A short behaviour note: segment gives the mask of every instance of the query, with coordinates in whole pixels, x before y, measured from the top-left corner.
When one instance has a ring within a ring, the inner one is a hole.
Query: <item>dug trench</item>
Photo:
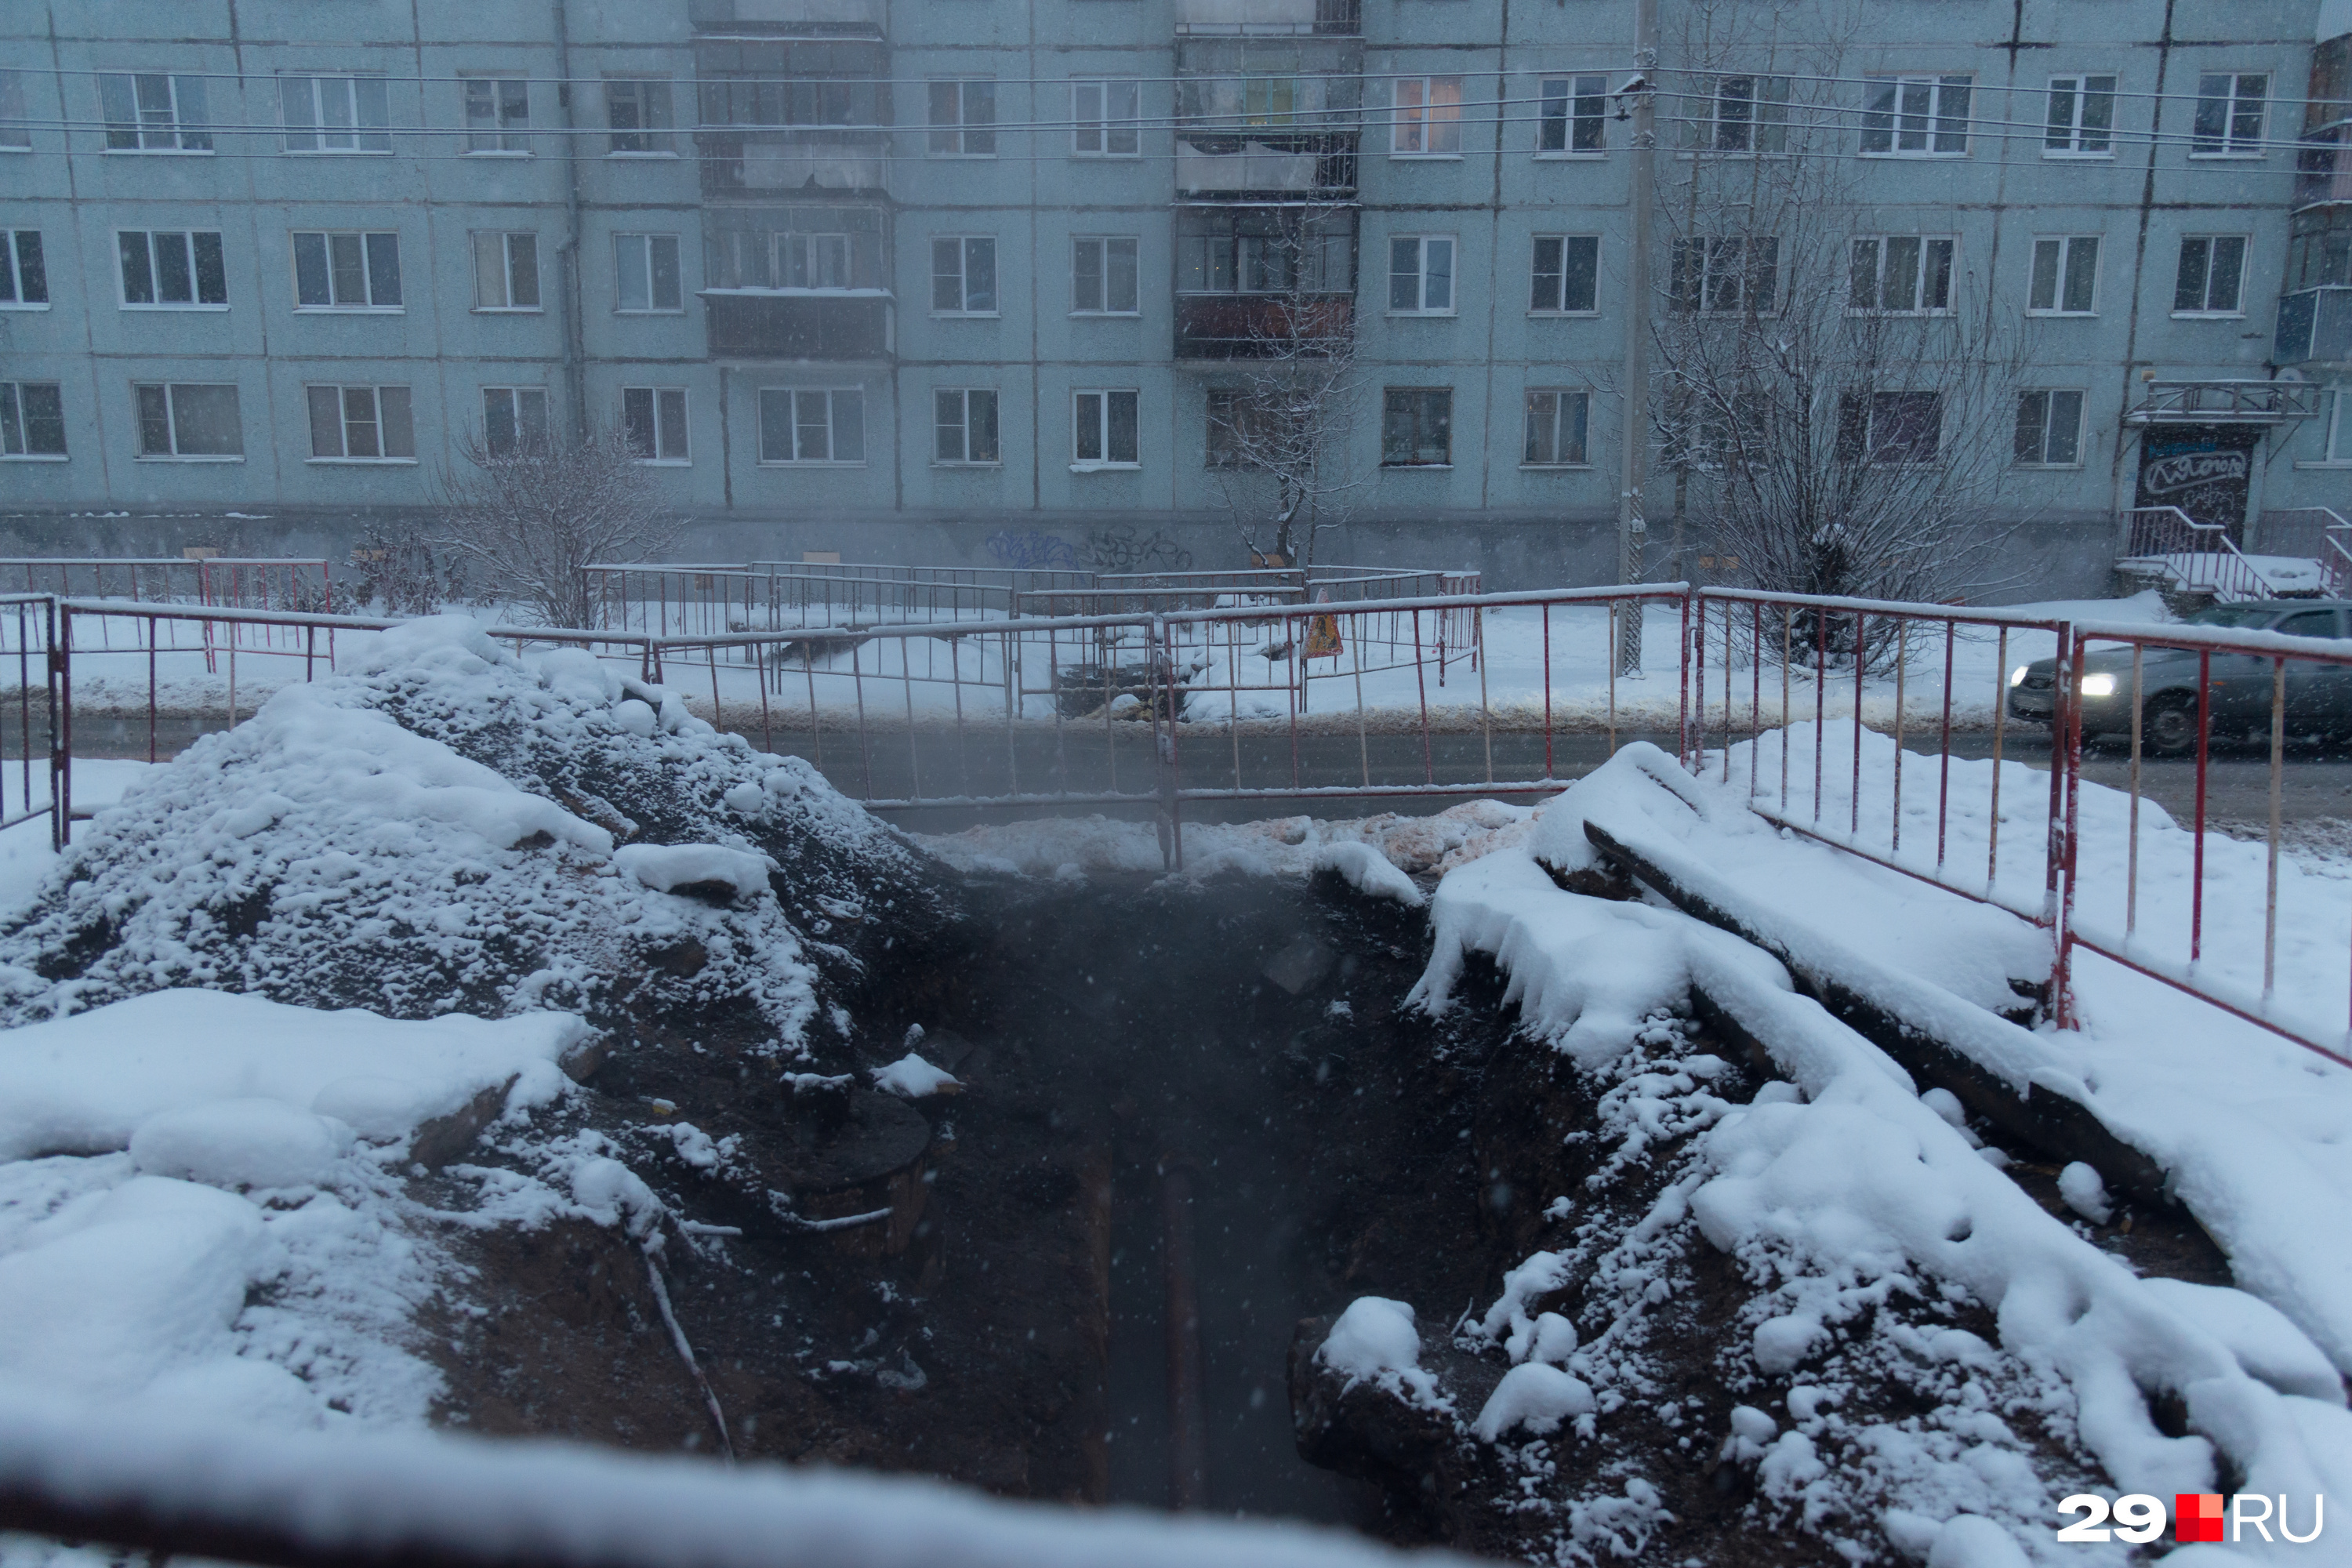
[[[1585,1329],[1622,1318],[1621,1256],[1707,1121],[1666,1118],[1629,1158],[1622,1115],[1626,1087],[1659,1079],[1735,1105],[1767,1089],[1750,1066],[1689,1020],[1658,1019],[1630,1066],[1600,1079],[1520,1035],[1499,973],[1478,960],[1442,1018],[1406,1003],[1431,940],[1423,912],[1361,896],[1331,875],[1314,879],[970,880],[967,921],[876,963],[855,1009],[857,1054],[879,1066],[913,1048],[955,1075],[956,1089],[908,1102],[833,1079],[783,1088],[719,1038],[687,1029],[613,1051],[572,1104],[573,1137],[618,1156],[652,1184],[670,1220],[621,1229],[570,1219],[459,1233],[467,1284],[429,1319],[449,1387],[440,1418],[469,1428],[931,1474],[1025,1498],[1282,1516],[1347,1525],[1385,1539],[1550,1561],[1565,1540],[1566,1503],[1588,1482],[1617,1493],[1631,1465],[1652,1489],[1646,1519],[1621,1537],[1661,1559],[1728,1564],[1832,1562],[1836,1521],[1769,1507],[1725,1443],[1735,1408],[1786,1399],[1792,1379],[1759,1373],[1745,1351],[1761,1283],[1746,1264],[1685,1236],[1643,1305],[1638,1402],[1605,1404],[1603,1436],[1498,1447],[1464,1429],[1509,1364],[1470,1331],[1520,1260],[1549,1247],[1590,1265],[1540,1301]],[[1459,1422],[1339,1385],[1313,1359],[1334,1315],[1366,1295],[1408,1302]],[[1885,1304],[1842,1333],[1853,1408],[1929,1409],[1942,1373],[1886,1352],[1886,1331],[1907,1321],[1999,1339],[1989,1310],[1952,1295]],[[2168,1215],[2120,1215],[2108,1244],[2190,1273],[2206,1265]],[[495,1128],[474,1158],[424,1184],[461,1209],[501,1158]],[[2063,1426],[2020,1426],[2045,1476],[2080,1479],[2084,1463]]]

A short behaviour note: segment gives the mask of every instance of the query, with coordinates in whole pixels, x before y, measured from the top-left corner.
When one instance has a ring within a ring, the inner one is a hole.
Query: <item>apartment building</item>
[[[1935,275],[1971,279],[2032,337],[2001,506],[2030,521],[2057,584],[2096,585],[2126,507],[2176,499],[2260,542],[2264,521],[2352,505],[2352,171],[2336,172],[2352,11],[2343,1],[1911,1],[1809,10],[1667,0],[1656,59],[1636,59],[1631,0],[49,0],[9,8],[0,33],[0,509],[24,545],[67,549],[107,518],[151,519],[146,549],[241,531],[247,542],[347,542],[362,525],[429,510],[443,471],[543,432],[625,426],[704,557],[1240,563],[1213,412],[1303,307],[1353,344],[1347,524],[1321,544],[1326,559],[1485,568],[1490,584],[1601,580],[1614,570],[1627,312],[1677,308],[1662,238],[1650,299],[1631,298],[1629,79],[1658,89],[1660,192],[1691,159],[1777,156],[1773,126],[1802,113],[1847,179],[1857,272],[1932,310]],[[1767,11],[1836,37],[1836,68],[1789,64],[1764,43],[1696,47]]]

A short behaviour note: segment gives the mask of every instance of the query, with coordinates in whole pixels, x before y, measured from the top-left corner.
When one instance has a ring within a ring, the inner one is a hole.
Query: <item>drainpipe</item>
[[[558,101],[562,115],[567,191],[566,236],[558,249],[557,282],[563,332],[563,374],[575,438],[584,441],[590,430],[584,378],[579,258],[582,237],[581,153],[573,97],[573,84],[565,0],[551,0],[559,68]]]
[[[1633,123],[1629,165],[1630,250],[1623,354],[1622,426],[1621,434],[1621,493],[1617,533],[1617,582],[1623,586],[1646,577],[1646,524],[1643,499],[1647,443],[1649,279],[1654,200],[1658,0],[1635,0],[1634,68],[1644,79],[1630,95]],[[1636,673],[1641,668],[1641,616],[1637,610],[1619,617],[1619,646],[1614,654],[1619,673]]]

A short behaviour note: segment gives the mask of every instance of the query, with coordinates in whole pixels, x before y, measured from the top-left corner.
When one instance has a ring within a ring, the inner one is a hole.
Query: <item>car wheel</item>
[[[2197,702],[2192,693],[2168,693],[2147,702],[2143,729],[2145,748],[2157,755],[2183,756],[2194,749],[2198,737]]]

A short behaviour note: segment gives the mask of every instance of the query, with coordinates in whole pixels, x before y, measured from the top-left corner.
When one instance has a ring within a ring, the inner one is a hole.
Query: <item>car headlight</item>
[[[2083,696],[2092,698],[2105,698],[2113,696],[2116,689],[2116,679],[2112,673],[2094,673],[2084,676],[2080,684],[2080,691]]]
[[[2027,676],[2027,667],[2021,666],[2013,670],[2009,679],[2008,685],[2012,688],[2021,685]]]

